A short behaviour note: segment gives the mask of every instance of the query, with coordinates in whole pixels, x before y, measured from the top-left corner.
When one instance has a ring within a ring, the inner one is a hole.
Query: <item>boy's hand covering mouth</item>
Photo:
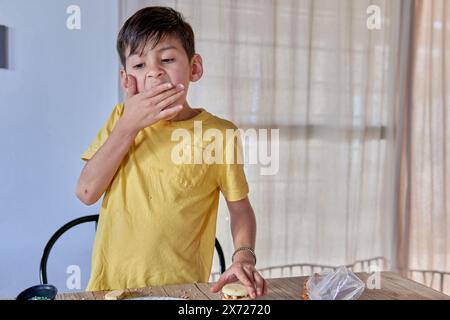
[[[173,105],[186,93],[183,85],[174,86],[170,83],[166,83],[160,84],[144,92],[138,93],[136,79],[132,76],[128,74],[127,79],[128,83],[126,88],[127,96],[124,102],[124,111],[121,120],[130,131],[137,134],[139,131],[161,120],[169,120],[175,117],[182,109],[183,105]]]
[[[159,81],[161,82],[156,82],[150,83],[149,87],[147,87],[147,83],[145,83],[144,88],[145,86],[145,90],[149,90],[154,88],[160,85],[167,84],[169,84],[174,85],[169,81]]]

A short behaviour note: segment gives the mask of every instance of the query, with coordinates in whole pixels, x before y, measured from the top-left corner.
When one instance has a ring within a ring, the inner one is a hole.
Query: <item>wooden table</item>
[[[359,300],[392,300],[429,299],[450,300],[450,297],[444,294],[413,281],[403,278],[396,274],[391,272],[381,272],[381,289],[370,289],[366,288]],[[221,296],[217,293],[211,293],[209,290],[213,283],[204,283],[200,284],[177,285],[126,290],[126,297],[152,296],[157,297],[174,297],[195,300],[220,300]],[[255,299],[258,300],[301,300],[303,283],[307,277],[290,277],[286,278],[267,279],[268,285],[268,295]],[[103,300],[105,294],[109,291],[99,291],[97,292],[68,293],[58,295],[56,300]],[[355,273],[365,284],[371,275],[366,273]]]

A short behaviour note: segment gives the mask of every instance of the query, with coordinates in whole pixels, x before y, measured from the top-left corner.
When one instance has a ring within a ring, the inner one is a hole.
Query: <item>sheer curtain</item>
[[[189,97],[190,105],[203,107],[215,114],[233,121],[242,129],[254,128],[280,129],[279,172],[271,176],[260,175],[261,166],[248,164],[246,170],[250,186],[250,199],[256,213],[258,226],[257,243],[258,267],[273,276],[314,272],[300,268],[303,264],[327,266],[352,265],[362,260],[357,269],[369,271],[369,263],[376,263],[380,269],[397,268],[396,230],[398,226],[396,194],[399,160],[399,145],[404,97],[397,93],[405,91],[405,63],[408,59],[411,1],[403,0],[290,0],[249,0],[239,1],[195,0],[161,1],[128,0],[120,1],[122,22],[141,7],[152,5],[167,5],[181,11],[194,28],[198,51],[204,57],[205,71],[203,79],[191,87]],[[227,208],[221,200],[217,232],[229,262],[233,250]],[[381,9],[381,30],[369,30],[367,7],[374,4]]]
[[[450,118],[450,0],[416,1],[414,56],[412,70],[413,78],[411,96],[408,113],[409,125],[405,128],[402,185],[400,214],[402,218],[402,250],[405,254],[400,256],[401,271],[414,279],[450,295],[450,199],[449,195],[450,173],[448,169],[450,156],[450,130],[448,125]]]

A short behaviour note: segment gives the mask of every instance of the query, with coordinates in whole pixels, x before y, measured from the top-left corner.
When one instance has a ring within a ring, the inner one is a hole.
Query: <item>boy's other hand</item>
[[[254,263],[249,261],[236,261],[223,273],[219,279],[210,289],[213,292],[217,292],[221,290],[224,285],[238,281],[239,281],[245,286],[247,291],[252,299],[267,294],[267,284],[265,280],[259,273],[255,268]]]
[[[182,97],[185,92],[184,87],[176,86],[176,87],[169,83],[165,83],[141,93],[137,93],[137,84],[136,79],[132,76],[128,74],[127,96],[124,102],[125,107],[122,119],[132,131],[137,132],[161,120],[169,120],[174,117],[182,110],[183,106],[181,105],[175,105],[176,101]]]

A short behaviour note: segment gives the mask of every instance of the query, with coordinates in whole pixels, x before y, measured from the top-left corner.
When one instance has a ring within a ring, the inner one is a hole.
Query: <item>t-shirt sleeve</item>
[[[86,161],[91,159],[101,146],[103,145],[110,135],[115,125],[123,112],[123,104],[118,104],[113,110],[111,114],[104,125],[99,131],[97,135],[90,145],[81,156],[81,159]]]
[[[236,135],[236,139],[225,141],[225,147],[223,155],[224,160],[222,164],[218,164],[218,168],[219,172],[218,177],[218,181],[219,187],[227,201],[238,201],[243,199],[249,194],[249,189],[244,170],[243,159],[243,152],[241,140],[239,135]],[[233,149],[234,156],[227,156],[227,152],[231,152]],[[238,130],[235,126],[231,129]]]

